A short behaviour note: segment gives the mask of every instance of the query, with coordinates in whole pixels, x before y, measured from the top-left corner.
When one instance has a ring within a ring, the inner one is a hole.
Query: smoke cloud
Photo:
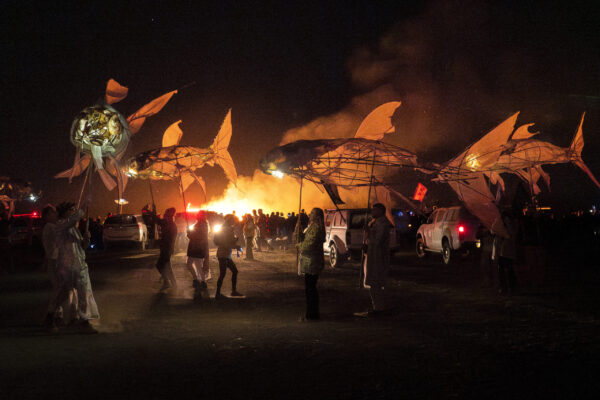
[[[579,53],[598,58],[585,44],[555,32],[554,22],[573,10],[542,3],[534,7],[524,6],[508,7],[499,2],[445,0],[430,3],[420,16],[394,26],[376,42],[356,49],[347,62],[348,73],[356,94],[345,108],[333,114],[320,117],[284,133],[281,144],[303,139],[352,137],[363,119],[376,107],[388,101],[399,100],[402,105],[392,119],[396,132],[387,136],[386,141],[415,152],[422,158],[440,162],[448,160],[516,111],[521,111],[520,122],[536,122],[539,128],[552,127],[558,115],[564,112],[568,93],[584,92],[590,86],[584,75],[574,73],[582,68]],[[278,189],[278,200],[289,209],[297,200],[297,189]],[[331,204],[324,193],[308,191],[305,196],[316,205]],[[256,173],[247,186],[276,185],[272,178]],[[357,205],[366,203],[366,195],[343,191],[342,198]],[[297,183],[285,180],[275,187],[298,188]],[[266,202],[276,200],[268,197],[260,200]],[[552,94],[547,88],[552,84]],[[415,189],[407,186],[406,191]],[[578,20],[571,15],[571,21]]]

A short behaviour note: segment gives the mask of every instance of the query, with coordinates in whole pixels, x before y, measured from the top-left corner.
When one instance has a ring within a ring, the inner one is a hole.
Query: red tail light
[[[465,227],[463,225],[459,225],[457,229],[459,233],[464,233],[465,231]]]

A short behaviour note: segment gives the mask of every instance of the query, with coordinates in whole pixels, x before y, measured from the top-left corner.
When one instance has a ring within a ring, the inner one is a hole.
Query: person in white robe
[[[59,303],[64,297],[71,298],[71,308],[76,314],[70,317],[77,322],[82,331],[86,333],[98,333],[88,320],[99,318],[98,308],[92,292],[88,266],[86,262],[85,248],[89,245],[89,231],[83,237],[77,226],[85,212],[80,209],[76,211],[73,203],[62,203],[57,208],[59,219],[55,227],[56,237],[56,243],[58,250],[57,267],[60,278],[61,286],[58,297]]]

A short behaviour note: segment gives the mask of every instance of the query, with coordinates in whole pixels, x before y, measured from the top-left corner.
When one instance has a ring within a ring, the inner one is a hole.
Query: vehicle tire
[[[331,243],[329,249],[329,259],[331,268],[337,268],[341,266],[342,265],[342,261],[341,256],[336,247],[335,243]]]
[[[445,265],[449,265],[451,263],[452,257],[452,250],[449,243],[448,239],[444,238],[442,242],[442,260]]]
[[[422,259],[426,257],[429,253],[425,250],[425,246],[424,241],[422,237],[418,237],[416,243],[416,251],[417,257]]]

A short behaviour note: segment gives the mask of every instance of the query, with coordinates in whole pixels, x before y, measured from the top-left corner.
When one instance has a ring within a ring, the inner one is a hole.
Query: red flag
[[[418,183],[414,194],[413,199],[417,201],[421,201],[422,202],[425,196],[428,189],[422,184],[420,183]]]

